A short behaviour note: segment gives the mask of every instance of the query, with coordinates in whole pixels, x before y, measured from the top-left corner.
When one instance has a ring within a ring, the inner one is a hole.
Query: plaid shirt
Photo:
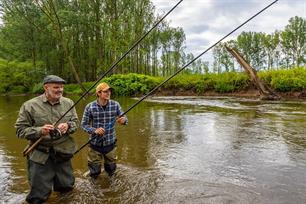
[[[116,117],[121,115],[123,112],[118,102],[113,100],[109,100],[107,104],[105,109],[96,101],[89,103],[85,108],[81,124],[83,130],[91,135],[90,142],[92,145],[101,146],[99,147],[114,144],[116,139],[114,125],[116,121]],[[100,127],[104,128],[105,132],[102,137],[95,134],[95,130]],[[126,120],[125,124],[127,124],[127,119],[125,115]]]

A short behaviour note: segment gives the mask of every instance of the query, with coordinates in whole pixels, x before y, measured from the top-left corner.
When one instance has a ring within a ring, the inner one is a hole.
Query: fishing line
[[[172,75],[158,85],[147,94],[140,99],[135,103],[127,110],[119,116],[119,118],[125,115],[136,106],[146,98],[156,91],[159,88],[182,71],[196,60],[215,46],[227,37],[236,31],[247,23],[254,18],[267,9],[279,0],[275,0],[275,1],[271,3],[258,12],[241,24],[234,29],[223,37],[200,54],[181,68],[178,70]],[[82,147],[75,152],[75,154],[78,152],[88,144],[89,144],[92,139],[90,139],[86,144],[82,145]]]
[[[55,127],[59,122],[62,119],[66,116],[68,112],[72,110],[82,99],[84,97],[88,94],[90,90],[94,88],[105,76],[109,73],[126,57],[142,40],[155,28],[175,9],[183,0],[180,0],[177,4],[170,9],[164,16],[153,25],[149,31],[148,31],[140,38],[118,59],[105,73],[101,75],[91,87],[86,90],[74,104],[74,105],[69,108],[54,124]],[[34,149],[43,138],[44,137],[41,137],[37,140],[33,144],[23,151],[23,155],[26,156]]]

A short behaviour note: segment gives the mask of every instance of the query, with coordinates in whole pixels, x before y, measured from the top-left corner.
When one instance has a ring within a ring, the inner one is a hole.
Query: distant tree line
[[[73,81],[77,80],[84,81],[93,81],[113,63],[128,50],[128,48],[153,26],[161,16],[155,16],[155,8],[149,0],[71,0],[1,0],[1,5],[3,25],[0,29],[0,57],[4,59],[22,61],[31,60],[34,68],[39,60],[45,63],[47,73],[56,73]],[[114,73],[125,73],[134,72],[157,76],[170,74],[179,66],[182,60],[183,46],[185,35],[182,28],[171,28],[165,20],[137,46],[114,71]],[[73,79],[69,73],[74,73]]]
[[[0,59],[0,79],[9,82],[21,83],[19,79],[33,78],[34,82],[40,80],[43,75],[50,73],[61,75],[71,83],[89,81],[94,81],[103,73],[120,57],[127,51],[130,46],[152,27],[161,16],[155,14],[155,6],[148,0],[20,0],[0,0],[0,11],[2,15],[2,25],[0,25]],[[304,66],[306,62],[305,53],[306,19],[297,16],[290,19],[288,24],[283,31],[276,31],[270,34],[251,32],[243,32],[234,40],[226,42],[229,46],[237,48],[250,64],[258,70],[264,69],[288,68],[296,66]],[[179,68],[194,58],[193,54],[185,52],[185,33],[181,27],[176,28],[170,27],[168,22],[164,21],[137,46],[118,66],[113,73],[117,74],[136,73],[157,76],[166,76],[172,74]],[[211,72],[217,73],[233,71],[239,71],[236,62],[223,47],[224,43],[221,43],[213,49],[214,61],[211,65],[206,61],[200,59],[194,62],[184,73],[200,74]]]
[[[213,67],[213,71],[219,73],[225,71],[234,71],[237,69],[236,60],[225,50],[224,44],[226,44],[232,48],[236,48],[253,67],[258,70],[285,69],[294,67],[305,66],[306,62],[306,21],[304,18],[295,16],[290,19],[288,24],[283,31],[276,31],[271,34],[267,34],[260,32],[243,32],[238,36],[236,40],[231,40],[227,42],[221,43],[213,49],[214,62]]]

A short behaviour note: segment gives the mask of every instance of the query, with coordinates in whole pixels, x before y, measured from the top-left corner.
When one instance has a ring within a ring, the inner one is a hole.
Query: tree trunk
[[[85,92],[86,90],[82,83],[80,79],[77,71],[75,67],[72,59],[68,50],[66,42],[63,36],[62,29],[62,27],[58,16],[57,15],[55,7],[53,3],[53,1],[49,1],[49,4],[52,10],[50,13],[54,12],[53,13],[55,17],[55,21],[52,21],[52,19],[49,19],[54,23],[55,23],[55,27],[59,37],[60,42],[61,42],[65,55],[66,56],[71,69],[73,73],[75,79],[79,85],[82,90],[83,91]],[[51,16],[49,17],[51,18]]]
[[[237,59],[238,63],[243,67],[251,79],[252,81],[259,91],[261,96],[261,99],[266,100],[278,100],[281,98],[275,92],[262,81],[259,78],[255,69],[250,66],[243,57],[239,54],[237,50],[232,49],[226,46],[224,47],[231,53],[233,57]]]

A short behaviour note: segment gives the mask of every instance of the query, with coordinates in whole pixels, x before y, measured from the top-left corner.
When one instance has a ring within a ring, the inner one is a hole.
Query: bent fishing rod
[[[131,107],[119,116],[117,117],[119,118],[125,115],[131,110],[145,99],[152,94],[159,88],[182,71],[191,64],[199,58],[204,54],[210,50],[218,44],[223,40],[229,36],[240,28],[246,24],[254,18],[260,14],[271,6],[279,0],[275,0],[275,1],[271,3],[258,12],[241,24],[234,29],[223,37],[208,48],[204,51],[198,55],[192,60],[186,64],[172,75],[158,85],[148,93],[131,106]],[[91,142],[92,139],[90,139],[90,140],[79,148],[74,154],[75,155],[76,154],[87,145]],[[110,127],[116,121],[114,121],[108,126]]]
[[[176,4],[159,20],[142,36],[119,58],[106,72],[99,77],[91,87],[86,90],[74,104],[74,105],[69,108],[54,124],[54,126],[58,125],[58,124],[68,113],[70,111],[90,92],[104,77],[108,74],[125,58],[141,41],[155,28],[175,9],[183,0],[181,0]],[[23,151],[23,156],[27,156],[39,143],[43,138],[43,136],[40,137],[40,138],[35,141],[35,143],[34,143]]]

